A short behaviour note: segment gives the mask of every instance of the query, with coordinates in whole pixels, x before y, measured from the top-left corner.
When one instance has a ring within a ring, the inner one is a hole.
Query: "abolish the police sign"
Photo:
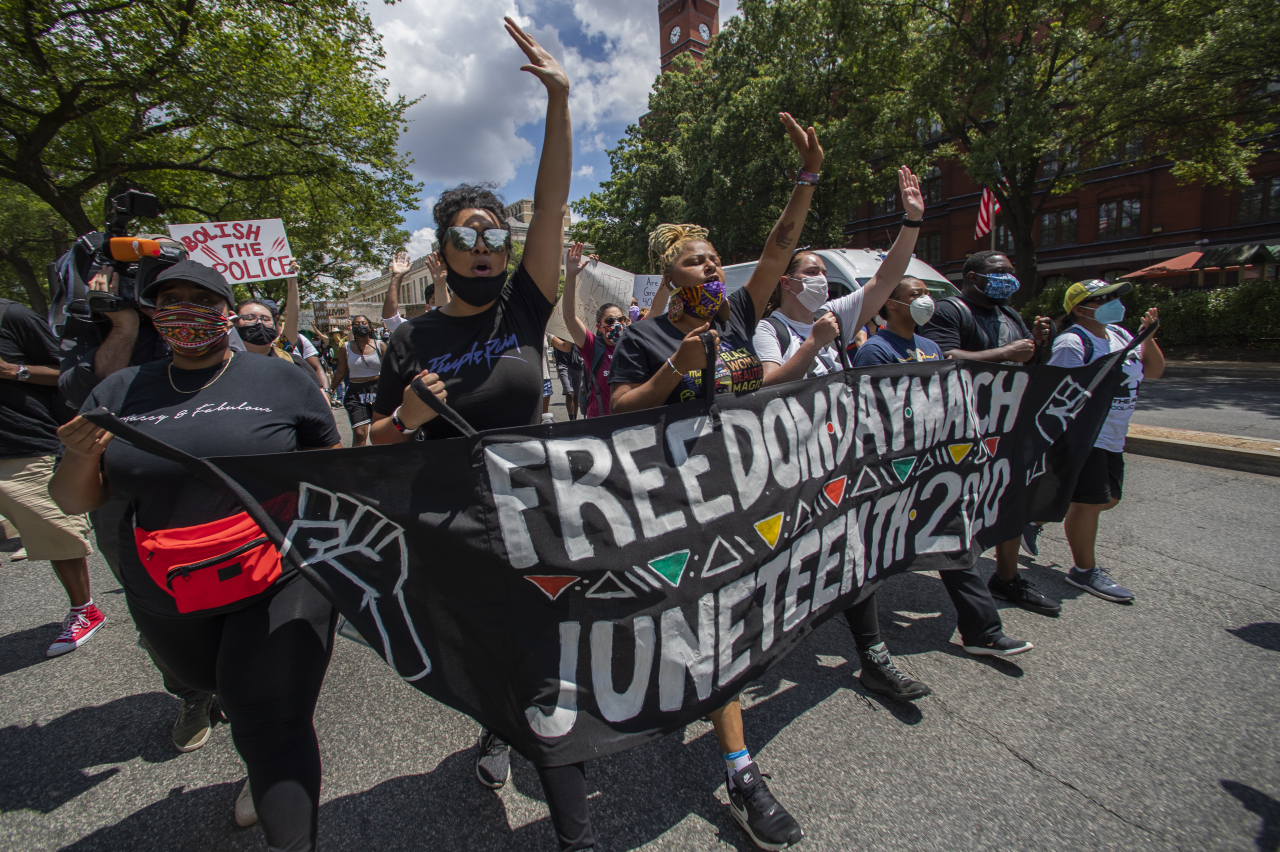
[[[291,253],[282,219],[266,219],[194,224],[169,225],[170,236],[183,244],[191,259],[213,268],[233,283],[244,283],[286,277]]]
[[[946,360],[849,371],[759,390],[597,419],[480,433],[469,437],[345,450],[183,461],[197,477],[225,483],[292,564],[328,596],[401,677],[426,694],[475,718],[539,764],[556,766],[619,752],[681,727],[718,708],[781,659],[827,618],[846,609],[895,573],[972,565],[980,550],[1019,536],[1026,521],[1062,519],[1080,463],[1088,455],[1123,377],[1118,353],[1076,370]],[[115,420],[88,416],[150,452],[173,452]]]

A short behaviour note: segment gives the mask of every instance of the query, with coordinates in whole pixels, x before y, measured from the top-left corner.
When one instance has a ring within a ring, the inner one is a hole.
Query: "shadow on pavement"
[[[175,699],[164,693],[147,693],[119,699],[104,705],[77,709],[46,724],[15,725],[0,729],[0,813],[26,809],[47,814],[120,772],[114,766],[91,774],[85,768],[126,762],[140,756],[147,763],[160,763],[178,756],[167,736],[156,735],[172,717]]]
[[[1280,623],[1266,622],[1249,624],[1238,628],[1227,628],[1227,632],[1249,643],[1264,649],[1274,651],[1280,651]]]
[[[261,850],[266,848],[261,828],[257,827],[242,829],[235,825],[233,817],[234,801],[242,782],[238,781],[187,791],[180,787],[171,790],[167,797],[146,807],[114,825],[104,827],[70,845],[63,847],[64,852],[143,852],[178,849],[188,852],[202,852],[216,850]]]
[[[1238,800],[1249,811],[1259,816],[1263,822],[1254,843],[1259,852],[1276,852],[1280,847],[1280,802],[1265,794],[1247,785],[1232,780],[1221,780],[1221,787]]]
[[[0,637],[0,677],[52,659],[46,656],[46,649],[59,635],[62,625],[57,622],[50,622],[45,624]]]

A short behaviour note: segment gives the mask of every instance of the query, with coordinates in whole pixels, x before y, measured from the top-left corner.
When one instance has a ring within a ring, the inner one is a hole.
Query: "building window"
[[[1104,202],[1099,205],[1098,220],[1098,238],[1114,238],[1134,236],[1140,232],[1141,200],[1136,198]]]
[[[1114,283],[1119,280],[1121,276],[1126,274],[1130,271],[1126,268],[1106,269],[1102,275],[1102,279],[1109,283]]]
[[[1145,143],[1144,137],[1140,136],[1136,138],[1118,142],[1102,163],[1109,164],[1134,161],[1141,157],[1144,151]]]
[[[942,177],[940,167],[934,166],[926,172],[922,188],[926,203],[932,205],[940,204],[943,200],[942,189]]]
[[[897,211],[897,193],[893,192],[886,198],[874,203],[872,209],[872,216],[879,216],[891,214]]]
[[[1001,251],[1010,254],[1014,251],[1015,247],[1014,237],[1010,229],[1004,221],[998,219],[995,231],[994,246],[995,250]]]
[[[1238,223],[1243,224],[1280,217],[1280,176],[1259,179],[1251,186],[1240,191],[1238,198]]]
[[[941,234],[921,235],[917,243],[917,256],[930,265],[936,265],[942,263]]]
[[[1077,240],[1077,208],[1065,208],[1040,214],[1040,233],[1039,246],[1044,247],[1075,244]]]

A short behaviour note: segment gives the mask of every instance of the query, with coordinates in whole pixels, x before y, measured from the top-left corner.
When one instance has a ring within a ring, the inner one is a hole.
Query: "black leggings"
[[[1002,623],[990,592],[975,568],[939,570],[939,576],[957,612],[957,626],[965,645],[987,645],[1002,636]],[[860,653],[881,642],[875,592],[843,612]]]
[[[330,658],[337,614],[327,600],[299,575],[290,579],[241,610],[219,615],[156,616],[129,605],[136,625],[152,649],[184,684],[208,692],[216,692],[229,720],[234,744],[248,770],[255,807],[271,852],[308,852],[315,848],[321,776],[320,755],[312,718]]]
[[[595,848],[589,813],[584,764],[578,763],[559,767],[537,769],[543,787],[557,839],[561,852],[578,852]]]

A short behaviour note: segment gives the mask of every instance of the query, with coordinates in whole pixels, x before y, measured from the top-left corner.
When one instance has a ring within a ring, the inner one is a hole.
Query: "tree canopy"
[[[0,21],[0,183],[56,215],[74,235],[101,228],[105,199],[131,187],[153,192],[160,199],[161,221],[140,221],[139,231],[164,231],[161,223],[283,217],[306,280],[335,289],[363,266],[378,265],[405,240],[400,211],[414,206],[417,189],[396,147],[409,100],[388,98],[379,40],[361,4],[352,0],[129,0],[47,0],[41,3],[1,0]],[[21,277],[10,254],[0,256]]]

